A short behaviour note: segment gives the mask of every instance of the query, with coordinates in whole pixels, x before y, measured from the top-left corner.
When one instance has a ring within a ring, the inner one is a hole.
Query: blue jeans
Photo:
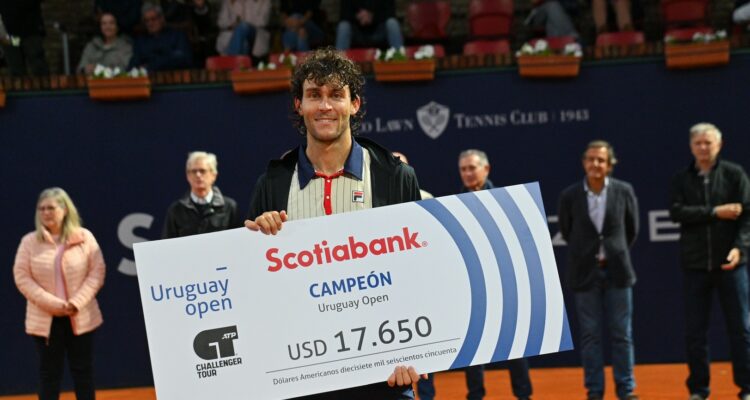
[[[403,46],[404,42],[399,23],[395,18],[389,18],[383,23],[379,24],[375,30],[370,33],[363,32],[357,25],[345,20],[340,21],[337,27],[336,48],[340,50],[348,50],[351,46],[353,41],[355,45],[364,46],[379,46],[387,40],[389,47],[398,48]]]
[[[303,26],[304,34],[302,34],[298,31],[296,31],[285,29],[282,35],[282,42],[285,50],[290,51],[310,51],[310,43],[321,43],[324,37],[324,32],[312,21],[308,19]],[[298,14],[293,14],[291,18],[301,19],[303,17]]]
[[[230,40],[225,51],[227,55],[249,55],[256,33],[256,28],[253,26],[245,22],[240,22],[234,29]]]
[[[717,290],[720,303],[729,335],[734,382],[741,390],[740,395],[750,394],[750,322],[748,301],[749,289],[746,265],[741,265],[730,271],[715,270],[715,271],[684,270],[684,284],[687,328],[686,337],[689,376],[686,382],[690,393],[709,396],[709,349],[707,334],[709,325],[713,291]]]
[[[500,363],[508,368],[510,374],[512,390],[515,397],[522,398],[530,397],[532,393],[532,387],[529,375],[529,367],[526,359],[521,358],[507,361]],[[483,399],[486,393],[484,385],[484,365],[465,367],[466,381],[468,390],[467,400],[479,400]],[[418,393],[420,400],[433,400],[436,393],[434,385],[433,374],[428,374],[428,380],[421,379],[417,385]]]
[[[635,381],[633,372],[634,360],[634,351],[632,335],[632,288],[628,287],[624,288],[612,287],[609,282],[606,268],[602,268],[597,271],[599,275],[589,290],[581,291],[575,293],[576,308],[580,327],[580,341],[581,355],[584,371],[584,383],[589,396],[598,395],[603,396],[605,386],[603,344],[602,336],[605,318],[610,333],[612,352],[612,364],[617,396],[623,399],[635,389]]]

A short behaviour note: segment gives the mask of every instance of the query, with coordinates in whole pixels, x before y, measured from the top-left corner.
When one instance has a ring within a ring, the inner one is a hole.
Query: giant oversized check
[[[572,349],[572,345],[559,280],[538,184],[533,183],[287,223],[276,237],[241,229],[175,239],[135,244],[135,254],[157,397],[161,400],[199,398],[254,399],[280,399],[385,381],[396,365],[411,365],[423,373]]]

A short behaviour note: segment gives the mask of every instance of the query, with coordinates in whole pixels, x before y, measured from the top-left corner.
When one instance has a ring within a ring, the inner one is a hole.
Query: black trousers
[[[95,389],[93,379],[93,331],[76,337],[73,333],[69,317],[54,317],[49,338],[35,337],[39,355],[40,367],[40,373],[39,400],[59,400],[60,384],[62,379],[65,356],[67,355],[77,400],[95,400]]]

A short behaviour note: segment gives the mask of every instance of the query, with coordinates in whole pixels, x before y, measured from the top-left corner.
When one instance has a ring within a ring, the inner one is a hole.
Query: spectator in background
[[[160,5],[162,9],[165,20],[170,26],[175,25],[182,25],[189,26],[191,22],[191,12],[192,14],[191,6],[181,1],[175,0],[160,0]]]
[[[118,35],[118,28],[116,19],[113,14],[105,12],[100,15],[99,22],[101,36],[97,36],[90,41],[85,47],[80,61],[77,68],[78,73],[91,74],[98,63],[110,68],[120,68],[122,71],[126,69],[132,56],[132,46],[129,40],[123,37]]]
[[[395,13],[395,0],[349,0],[340,2],[340,21],[337,27],[336,48],[340,50],[348,50],[353,43],[356,47],[378,47],[387,42],[389,47],[398,48],[403,46],[404,41],[400,26]]]
[[[105,276],[105,263],[100,249],[92,233],[81,226],[77,210],[67,193],[60,188],[50,188],[42,191],[36,204],[35,231],[27,234],[23,237],[17,251],[13,271],[16,286],[27,300],[25,331],[34,338],[39,355],[40,379],[39,400],[58,400],[66,355],[73,380],[76,400],[92,400],[96,397],[93,376],[93,331],[104,322],[95,296],[103,285]]]
[[[148,3],[143,6],[142,13],[147,32],[145,36],[135,38],[134,54],[131,60],[130,67],[144,67],[149,71],[172,70],[189,68],[193,65],[191,48],[187,37],[183,32],[177,31],[165,26],[165,19],[160,6]]]
[[[119,27],[120,32],[128,35],[133,36],[135,26],[140,22],[142,1],[140,0],[95,0],[95,15],[98,22],[101,13],[110,13],[114,15]]]
[[[591,0],[592,13],[597,33],[607,32],[609,30],[608,23],[608,1],[614,10],[616,18],[616,24],[619,31],[629,31],[633,30],[631,11],[631,0]]]
[[[495,188],[493,184],[488,178],[490,166],[486,153],[480,150],[469,149],[460,153],[458,166],[462,184],[462,193],[484,190]],[[532,393],[532,386],[530,378],[528,361],[524,358],[518,358],[499,363],[506,365],[510,374],[511,385],[513,394],[520,400],[529,400]],[[465,367],[466,382],[468,389],[467,400],[482,400],[486,393],[484,385],[484,364]],[[433,400],[436,393],[433,379],[435,375],[429,374],[427,379],[419,380],[417,386],[420,400]]]
[[[196,67],[203,68],[205,64],[205,59],[216,54],[215,45],[218,34],[218,28],[216,23],[217,15],[215,8],[206,0],[193,0],[190,2],[191,8],[191,17],[193,28],[193,56]]]
[[[613,372],[618,400],[637,400],[638,396],[632,393],[635,387],[634,367],[634,349],[632,335],[632,288],[636,278],[630,258],[629,250],[638,235],[639,218],[637,200],[632,187],[629,183],[609,177],[617,161],[613,149],[608,142],[597,140],[589,143],[583,155],[582,162],[585,175],[584,179],[566,188],[561,194],[559,204],[559,225],[561,234],[568,244],[568,284],[574,292],[581,337],[580,346],[588,400],[603,400],[605,391],[603,330],[605,326],[609,328]]]
[[[735,9],[732,15],[733,23],[741,25],[745,25],[747,26],[750,21],[750,0],[735,0]]]
[[[11,76],[23,76],[27,75],[42,76],[49,74],[43,43],[43,38],[45,34],[44,22],[42,18],[41,5],[41,0],[22,0],[16,1],[2,0],[0,4],[0,13],[3,19],[6,31],[9,36],[6,40],[2,42],[2,46]]]
[[[281,19],[284,29],[282,36],[283,47],[285,51],[309,51],[312,45],[318,44],[322,42],[324,38],[324,32],[316,20],[320,15],[320,0],[281,0]]]
[[[162,234],[162,238],[172,238],[218,231],[242,226],[242,222],[237,211],[237,206],[234,200],[223,195],[217,186],[213,186],[218,174],[216,156],[211,153],[198,151],[189,153],[186,165],[186,176],[191,190],[181,198],[170,205],[168,209]]]
[[[571,17],[577,13],[578,3],[576,0],[532,0],[533,7],[530,13],[526,19],[525,24],[536,29],[544,29],[546,37],[553,37],[572,36],[578,38],[579,36]]]
[[[680,261],[682,265],[685,302],[687,358],[689,376],[686,382],[691,395],[688,400],[706,400],[709,396],[710,367],[708,333],[714,291],[716,291],[724,315],[729,342],[734,382],[740,389],[739,399],[750,400],[750,288],[746,264],[750,238],[750,180],[741,166],[718,157],[722,146],[722,134],[714,124],[700,123],[691,127],[689,141],[694,160],[672,179],[670,217],[680,225]]]
[[[218,20],[218,24],[221,31],[217,39],[216,46],[219,53],[225,55],[247,55],[251,54],[257,59],[266,55],[269,51],[270,33],[265,29],[270,19],[271,5],[271,0],[223,0]]]

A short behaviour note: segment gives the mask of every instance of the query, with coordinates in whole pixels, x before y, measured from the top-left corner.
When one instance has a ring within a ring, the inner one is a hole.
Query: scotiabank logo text
[[[418,241],[419,232],[410,233],[408,227],[404,227],[400,235],[377,238],[367,242],[357,241],[354,236],[349,236],[346,243],[330,246],[326,240],[316,244],[312,249],[295,252],[289,252],[279,257],[279,248],[271,248],[266,251],[266,259],[271,263],[268,268],[269,273],[281,270],[283,266],[288,269],[295,269],[299,267],[308,267],[314,264],[319,265],[327,264],[355,259],[360,259],[370,256],[376,256],[390,253],[410,250],[425,247],[427,243]]]

